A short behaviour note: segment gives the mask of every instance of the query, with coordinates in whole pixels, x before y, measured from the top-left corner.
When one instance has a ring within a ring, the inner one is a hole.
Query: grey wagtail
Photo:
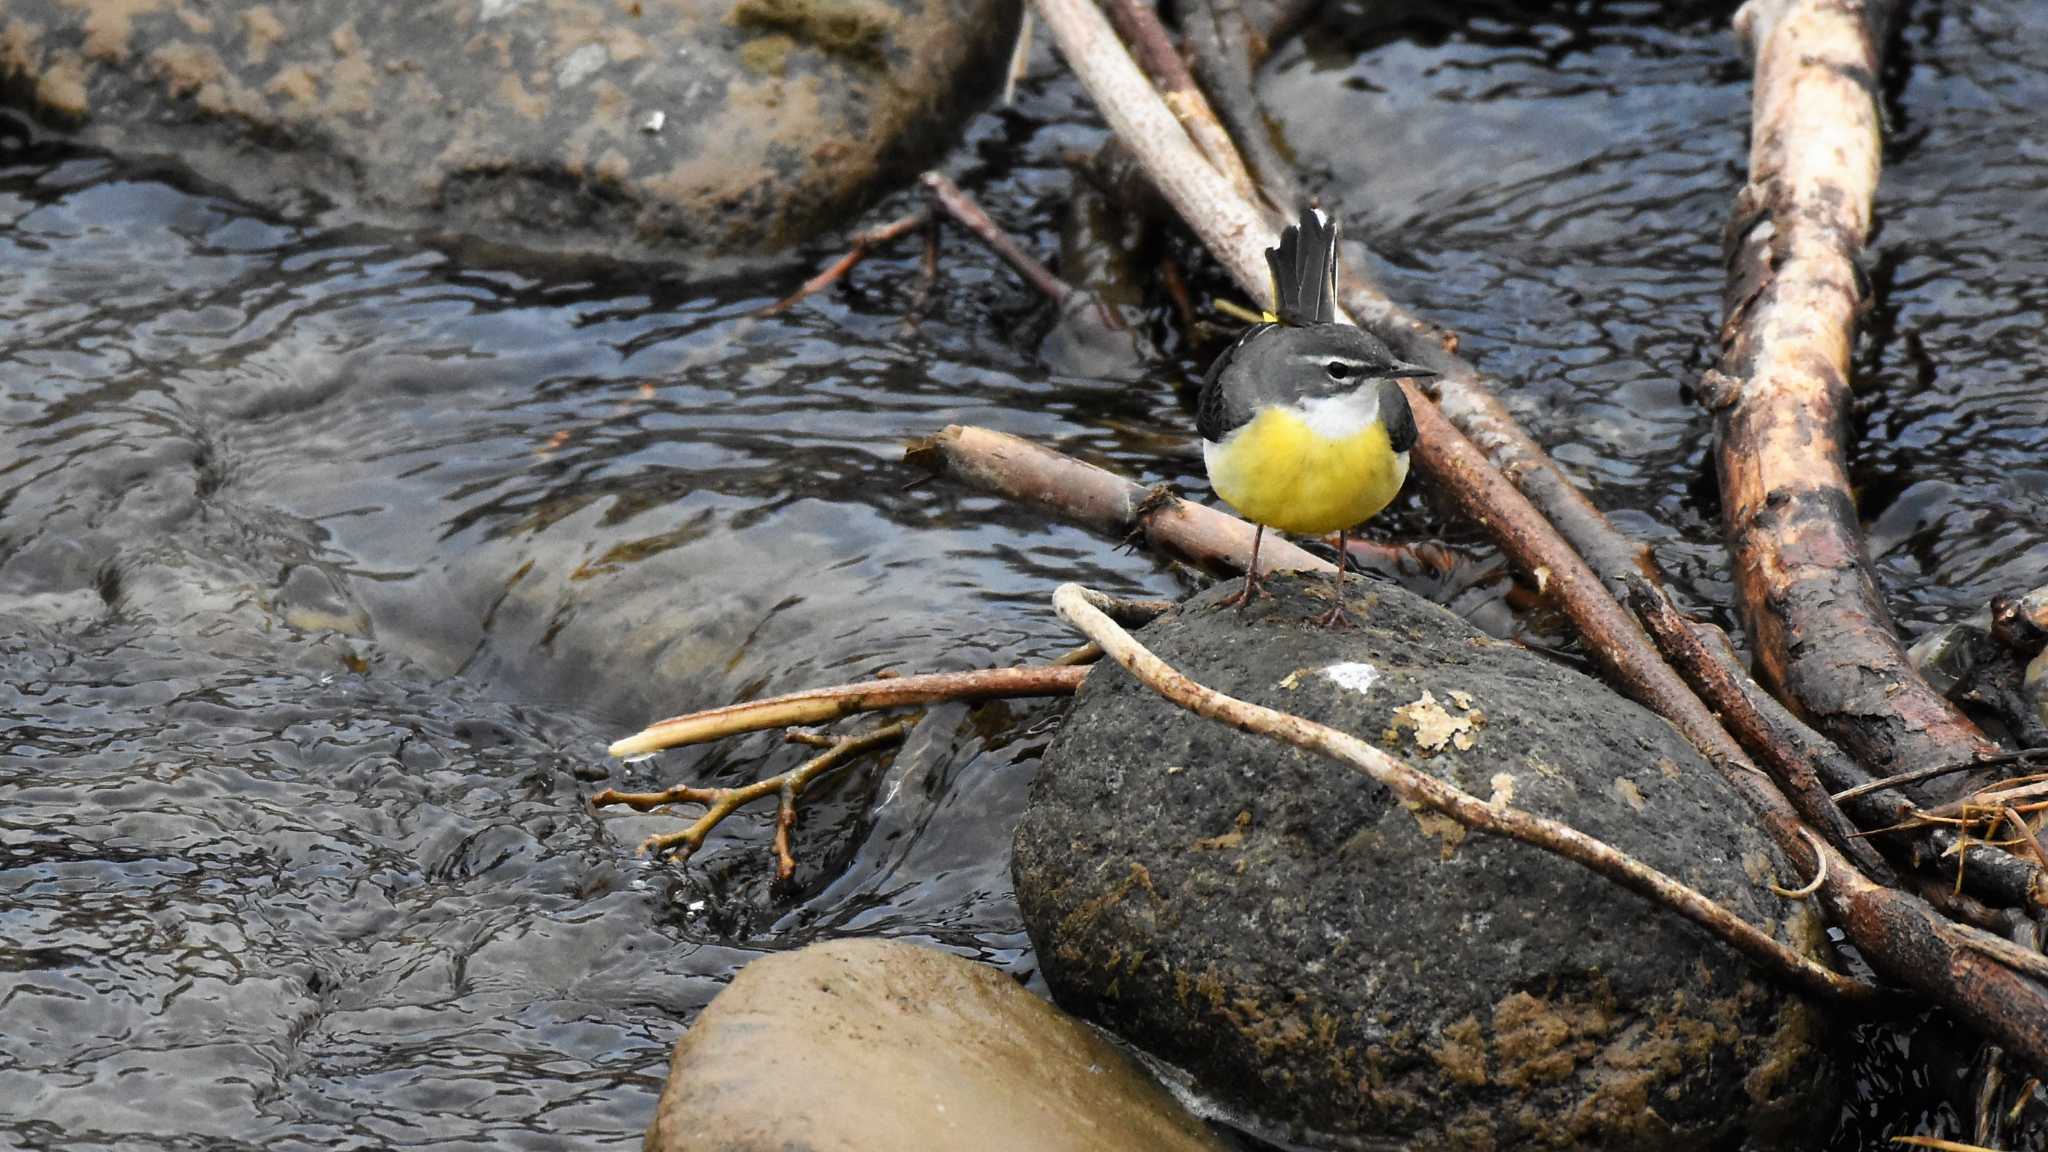
[[[1380,512],[1396,497],[1406,477],[1416,427],[1398,380],[1436,375],[1433,371],[1397,360],[1379,338],[1335,319],[1338,228],[1330,216],[1310,207],[1266,255],[1274,283],[1275,311],[1245,332],[1213,362],[1205,380],[1196,414],[1207,472],[1215,493],[1258,526],[1243,588],[1230,602],[1241,608],[1262,591],[1258,574],[1258,552],[1265,528],[1300,534],[1340,533],[1335,606],[1319,620],[1324,627],[1343,626],[1343,577],[1349,530]]]

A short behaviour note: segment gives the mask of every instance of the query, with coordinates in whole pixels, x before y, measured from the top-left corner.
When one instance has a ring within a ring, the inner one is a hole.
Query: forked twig
[[[772,795],[780,797],[774,847],[777,857],[777,881],[788,881],[797,866],[790,844],[798,797],[811,782],[855,755],[906,738],[915,722],[906,718],[860,734],[832,739],[823,752],[795,768],[738,788],[706,788],[679,786],[652,793],[626,793],[608,788],[591,799],[594,806],[624,805],[639,811],[650,811],[680,803],[705,804],[706,811],[681,831],[650,835],[639,848],[643,854],[656,855],[671,852],[684,861],[700,849],[709,832],[742,806]]]
[[[1802,989],[1835,997],[1866,998],[1876,993],[1875,987],[1836,972],[1790,949],[1689,886],[1569,826],[1510,807],[1497,807],[1448,783],[1418,771],[1357,737],[1303,718],[1234,698],[1199,684],[1154,655],[1097,607],[1098,594],[1071,582],[1056,590],[1053,602],[1058,615],[1102,647],[1107,655],[1170,703],[1245,732],[1271,737],[1354,767],[1408,802],[1427,805],[1464,825],[1501,835],[1564,857],[1682,915]],[[1825,847],[1816,843],[1816,852],[1825,857]]]

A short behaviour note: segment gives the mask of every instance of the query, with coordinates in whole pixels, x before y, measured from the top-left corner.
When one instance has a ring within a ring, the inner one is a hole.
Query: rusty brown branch
[[[1869,997],[1875,989],[1800,955],[1698,891],[1570,826],[1508,806],[1497,806],[1427,774],[1345,732],[1290,714],[1247,702],[1207,688],[1166,664],[1093,605],[1094,593],[1076,584],[1065,584],[1054,595],[1055,610],[1131,674],[1175,705],[1243,731],[1271,737],[1351,766],[1407,801],[1429,807],[1469,827],[1504,836],[1569,859],[1687,918],[1799,988],[1836,997]]]
[[[1936,873],[1961,854],[1960,836],[1952,829],[1916,821],[1920,809],[1909,798],[1870,779],[1861,767],[1829,739],[1810,728],[1750,679],[1740,665],[1725,634],[1711,625],[1695,624],[1688,626],[1700,645],[1742,695],[1748,708],[1769,731],[1769,739],[1792,749],[1797,756],[1812,765],[1818,779],[1859,828],[1918,827],[1908,838],[1888,837],[1884,847],[1903,852],[1911,868]],[[2048,909],[2048,875],[2028,860],[1973,844],[1964,881],[1973,893],[1999,904]]]
[[[971,426],[953,426],[910,446],[905,459],[931,472],[952,476],[980,489],[1012,500],[1048,508],[1062,518],[1102,533],[1124,537],[1139,535],[1168,554],[1210,571],[1241,571],[1249,561],[1255,528],[1227,513],[1190,502],[1008,434]],[[1278,537],[1266,540],[1260,553],[1261,573],[1288,570],[1333,571],[1333,565]]]
[[[1728,269],[1719,365],[1700,392],[1715,413],[1716,454],[1740,608],[1766,683],[1876,774],[1962,761],[1996,750],[1965,716],[1925,682],[1907,658],[1869,568],[1846,464],[1852,343],[1863,298],[1857,261],[1869,231],[1882,149],[1876,83],[1885,3],[1750,0],[1737,19],[1755,61],[1750,179],[1738,196],[1726,234]]]
[[[887,223],[856,233],[848,251],[806,282],[790,295],[758,311],[755,315],[768,316],[782,312],[811,295],[841,280],[875,248],[889,243],[926,225],[930,219],[929,210],[919,209]]]
[[[1086,667],[1057,666],[1005,668],[896,677],[810,690],[698,712],[663,720],[609,746],[609,754],[620,759],[635,759],[662,750],[770,728],[822,723],[857,713],[915,706],[949,700],[1071,695],[1089,671]]]
[[[972,197],[945,175],[936,171],[927,171],[919,179],[937,207],[966,229],[1007,263],[1029,284],[1056,305],[1063,305],[1076,290],[1022,248],[1013,238],[991,219]]]
[[[1831,842],[1877,882],[1895,884],[1890,867],[1858,831],[1820,780],[1812,759],[1780,735],[1669,602],[1641,576],[1629,576],[1627,602],[1666,657],[1708,706],[1718,713],[1721,723],[1766,771],[1806,822],[1825,832]]]

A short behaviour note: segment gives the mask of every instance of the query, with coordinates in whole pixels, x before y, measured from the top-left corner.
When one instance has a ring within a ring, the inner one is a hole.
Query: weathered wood
[[[1766,684],[1876,774],[1968,759],[1995,750],[1974,724],[1923,680],[1906,656],[1867,561],[1846,465],[1852,344],[1865,282],[1856,264],[1870,229],[1881,151],[1877,82],[1882,30],[1891,5],[1877,0],[1749,0],[1736,21],[1755,58],[1750,178],[1736,200],[1726,236],[1728,268],[1719,365],[1699,391],[1715,413],[1716,455],[1740,609]]]

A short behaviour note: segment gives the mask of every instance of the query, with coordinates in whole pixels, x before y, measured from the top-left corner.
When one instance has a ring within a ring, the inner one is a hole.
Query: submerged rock
[[[931,949],[875,939],[846,939],[765,957],[750,963],[704,1011],[678,1045],[646,1147],[652,1152],[715,1148],[731,1152],[782,1152],[789,1149],[888,1150],[966,1148],[1039,1152],[1131,1149],[1164,1152],[1221,1152],[1208,1131],[1105,1039],[1028,992],[997,970]]]
[[[1180,712],[1111,664],[1088,682],[1046,757],[1016,840],[1015,881],[1029,931],[1058,1000],[1190,1072],[1207,1091],[1299,1139],[1390,1141],[1417,1148],[1700,1148],[1812,1113],[1821,1079],[1811,1009],[1699,929],[1576,865],[1402,804],[1355,770]],[[1667,723],[1587,678],[1517,646],[1491,640],[1442,609],[1392,586],[1353,592],[1354,630],[1333,634],[1310,626],[1323,584],[1289,578],[1244,615],[1218,608],[1219,587],[1145,629],[1141,638],[1162,657],[1211,687],[1360,733],[1466,791],[1564,820],[1694,885],[1750,921],[1810,945],[1818,927],[1803,907],[1771,896],[1761,881],[1790,876],[1735,796]]]
[[[1016,20],[1016,0],[466,0],[434,5],[343,2],[316,5],[176,0],[15,0],[0,12],[0,96],[121,156],[176,159],[201,178],[254,202],[288,210],[320,209],[331,198],[352,218],[438,228],[548,251],[648,254],[775,247],[855,210],[892,168],[920,163],[996,78]]]

